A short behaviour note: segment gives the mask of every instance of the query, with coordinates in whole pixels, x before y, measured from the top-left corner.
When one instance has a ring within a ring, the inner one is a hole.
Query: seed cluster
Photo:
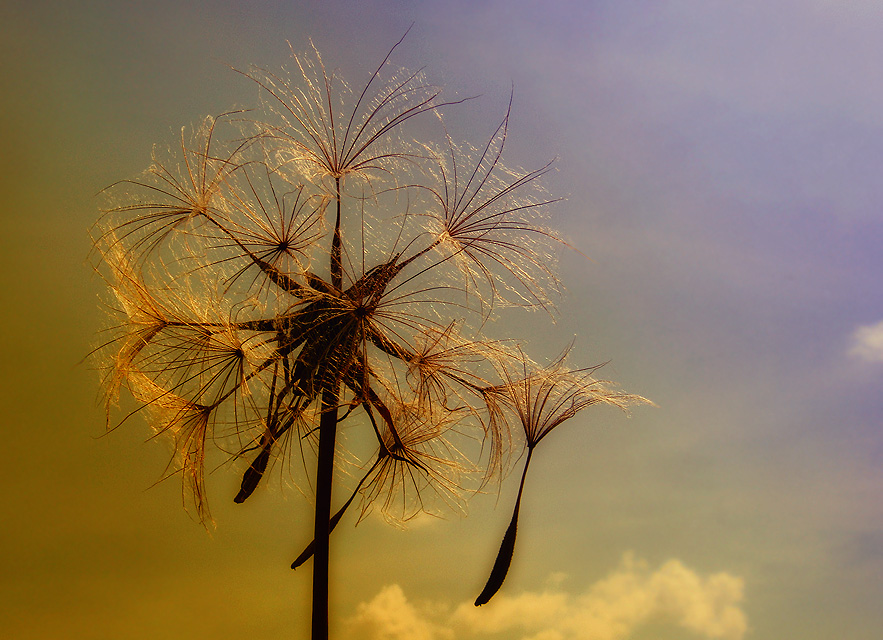
[[[221,454],[244,468],[236,502],[246,501],[263,482],[274,461],[299,458],[307,471],[316,457],[317,531],[330,533],[350,504],[360,502],[363,514],[377,504],[390,519],[405,520],[441,502],[457,508],[468,493],[500,478],[524,449],[528,462],[538,442],[563,421],[598,402],[624,408],[645,399],[620,392],[593,377],[594,369],[569,369],[562,358],[543,368],[527,358],[518,342],[487,337],[488,320],[512,304],[546,308],[557,284],[550,259],[558,239],[543,221],[551,202],[538,183],[550,166],[531,171],[510,170],[501,161],[510,122],[508,112],[484,146],[456,145],[442,128],[439,145],[426,138],[449,103],[418,73],[388,73],[388,56],[359,92],[352,92],[314,55],[293,57],[293,74],[255,69],[243,73],[260,88],[262,110],[208,117],[192,133],[183,128],[176,150],[154,153],[153,165],[141,178],[123,181],[107,189],[112,201],[95,230],[96,261],[113,294],[113,325],[99,353],[107,357],[104,378],[109,426],[121,389],[127,388],[138,404],[132,414],[145,412],[155,432],[173,437],[176,454],[169,471],[182,473],[185,491],[201,520],[210,520],[204,479],[207,456]],[[352,462],[340,454],[339,424],[361,429],[374,444],[372,454]],[[329,510],[333,465],[352,466],[352,496],[332,517]],[[299,565],[313,554],[312,543],[292,566]],[[495,567],[496,582],[501,583],[506,570]]]

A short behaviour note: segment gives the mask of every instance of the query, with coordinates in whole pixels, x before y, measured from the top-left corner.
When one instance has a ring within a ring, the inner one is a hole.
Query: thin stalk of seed
[[[534,447],[529,447],[512,518],[503,538],[498,554],[487,582],[481,593],[475,601],[475,606],[480,606],[487,603],[500,589],[507,575],[514,553],[517,529],[517,523],[522,495],[527,472]]]
[[[380,455],[368,471],[361,479],[349,498],[346,502],[335,514],[331,519],[329,523],[329,533],[333,531],[350,505],[351,505],[365,481],[379,464],[384,459]],[[292,570],[297,568],[313,556],[315,544],[315,539],[307,545],[303,551],[291,565]]]
[[[341,224],[341,192],[340,177],[335,175],[335,186],[337,203],[336,210],[336,217],[334,233],[332,240],[331,253],[331,284],[339,290],[342,289],[342,263],[341,259],[342,255],[342,243],[340,226]]]

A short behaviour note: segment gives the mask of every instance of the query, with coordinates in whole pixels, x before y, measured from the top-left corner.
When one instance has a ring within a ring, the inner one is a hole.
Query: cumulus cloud
[[[437,624],[431,620],[435,613],[427,609],[420,610],[408,601],[399,585],[394,584],[384,587],[370,602],[358,604],[356,615],[347,622],[349,633],[347,637],[368,640],[454,640],[453,631]]]
[[[619,566],[606,577],[577,594],[560,591],[560,576],[541,592],[527,592],[510,596],[501,593],[489,604],[477,610],[470,601],[460,604],[451,612],[443,605],[416,607],[409,602],[398,585],[386,586],[371,602],[361,604],[350,622],[351,637],[361,640],[397,640],[407,638],[418,640],[446,640],[454,638],[494,638],[519,640],[627,640],[639,628],[648,624],[667,624],[690,630],[698,637],[710,640],[741,640],[747,629],[747,619],[741,608],[743,582],[741,578],[723,572],[703,577],[677,560],[669,560],[655,570],[629,553],[624,556]]]
[[[853,356],[868,362],[883,362],[883,321],[876,324],[858,327],[853,333],[849,353]]]

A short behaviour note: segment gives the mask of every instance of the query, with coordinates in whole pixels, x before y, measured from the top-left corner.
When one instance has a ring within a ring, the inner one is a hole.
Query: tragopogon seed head
[[[392,136],[399,128],[413,118],[435,110],[439,105],[440,88],[427,84],[420,73],[401,72],[383,80],[389,55],[371,75],[361,92],[353,92],[342,79],[327,70],[316,48],[311,56],[302,56],[292,52],[293,70],[278,73],[256,68],[246,74],[264,90],[266,106],[272,118],[263,125],[266,136],[274,142],[279,164],[307,177],[316,184],[324,184],[329,193],[333,191],[328,181],[356,178],[363,183],[394,178],[398,167],[412,160],[413,153]]]
[[[426,82],[421,73],[389,72],[388,55],[359,90],[351,91],[315,51],[307,56],[293,55],[291,72],[254,69],[244,74],[260,87],[264,109],[257,121],[232,113],[204,120],[192,134],[184,130],[169,154],[154,152],[152,168],[140,179],[119,182],[107,191],[115,199],[95,229],[98,264],[114,294],[114,326],[103,346],[107,411],[126,387],[158,434],[171,437],[176,451],[169,472],[180,472],[200,519],[208,519],[204,468],[213,451],[241,466],[242,478],[235,502],[248,500],[280,458],[298,457],[306,464],[323,441],[343,447],[335,432],[339,423],[365,434],[373,454],[358,459],[361,477],[349,495],[362,495],[363,515],[376,503],[393,520],[405,520],[439,502],[459,510],[464,495],[504,476],[516,437],[523,432],[531,451],[553,428],[594,403],[625,407],[645,401],[592,378],[594,369],[568,369],[561,359],[542,369],[512,343],[492,340],[483,333],[489,315],[509,302],[549,309],[556,290],[553,250],[562,244],[546,224],[551,203],[540,184],[550,165],[529,172],[507,169],[502,156],[509,130],[509,110],[483,147],[455,143],[440,126],[441,142],[405,139],[416,119],[461,101],[441,102],[440,89]],[[327,490],[329,480],[306,481]]]
[[[634,404],[652,404],[648,400],[640,396],[617,391],[611,382],[595,379],[594,374],[602,365],[588,368],[570,369],[565,364],[567,351],[551,364],[543,368],[532,370],[526,360],[518,370],[504,369],[500,371],[505,383],[486,390],[498,416],[508,413],[512,414],[521,425],[528,448],[533,448],[555,428],[587,407],[598,404],[614,406],[624,411]]]

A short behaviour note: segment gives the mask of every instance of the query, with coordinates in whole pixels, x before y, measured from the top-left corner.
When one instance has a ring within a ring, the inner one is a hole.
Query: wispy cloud
[[[448,640],[453,638],[492,637],[523,640],[626,640],[641,626],[652,623],[672,625],[690,630],[698,637],[713,640],[742,640],[747,628],[747,619],[741,608],[743,582],[741,578],[724,572],[703,577],[676,559],[669,560],[655,570],[629,552],[615,570],[580,593],[567,593],[554,586],[561,580],[550,581],[550,586],[542,592],[527,592],[514,596],[500,595],[490,604],[477,610],[470,602],[461,603],[452,610],[443,605],[424,603],[418,606],[410,603],[398,585],[387,586],[370,602],[360,604],[355,615],[349,622],[350,637],[361,640]]]
[[[849,352],[850,355],[868,362],[883,362],[883,321],[873,325],[860,326],[853,332]]]

